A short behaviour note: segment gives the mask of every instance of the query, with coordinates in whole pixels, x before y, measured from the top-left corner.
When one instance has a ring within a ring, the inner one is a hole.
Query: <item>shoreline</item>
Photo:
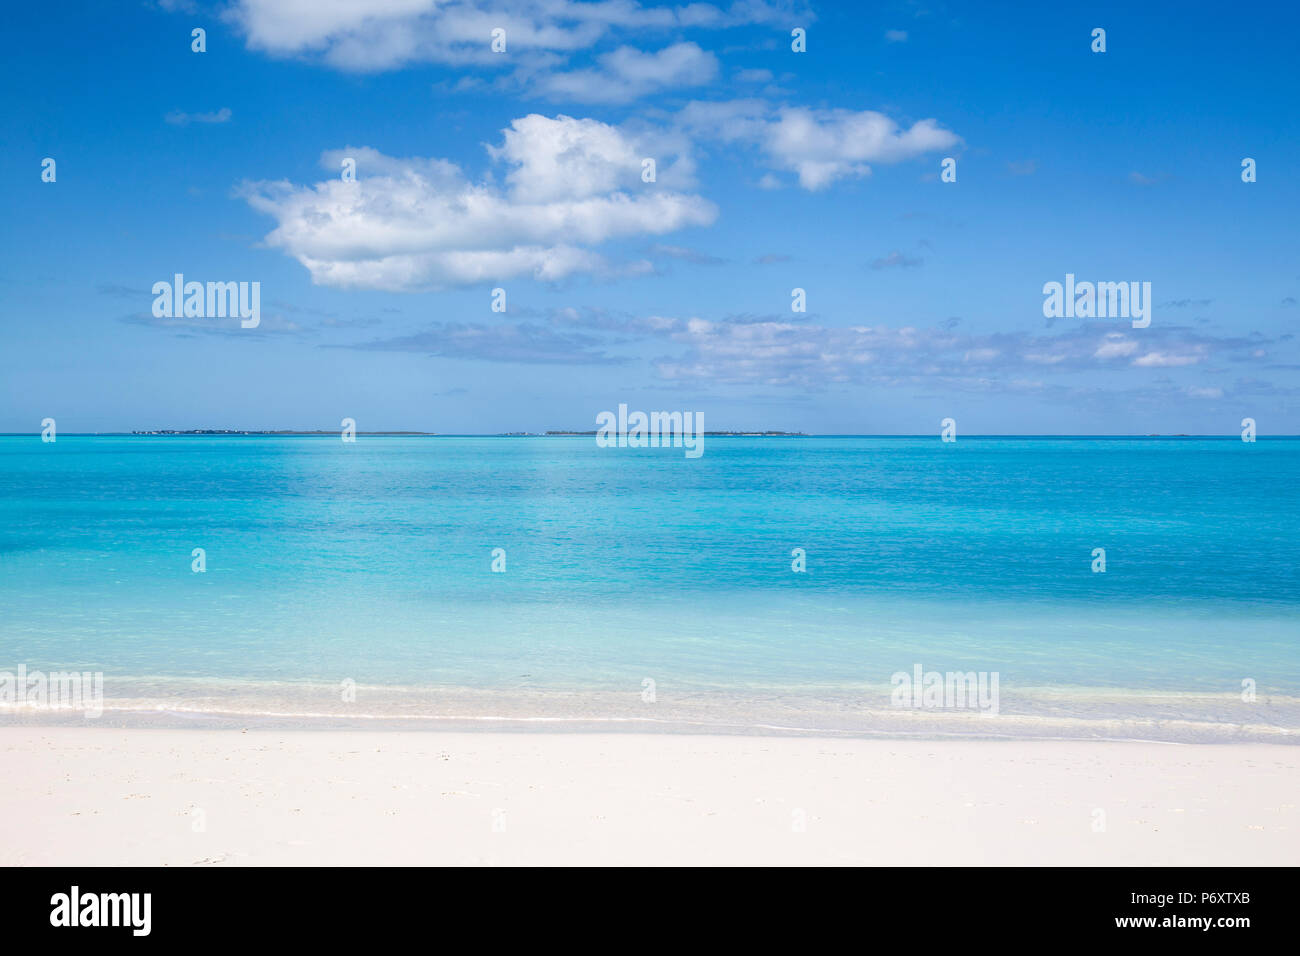
[[[1026,711],[1024,695],[995,715],[969,710],[864,707],[862,696],[806,697],[786,694],[722,697],[701,692],[655,703],[630,704],[627,692],[457,688],[425,689],[367,688],[365,704],[345,703],[322,692],[322,685],[298,685],[290,695],[280,686],[274,692],[219,694],[209,684],[205,694],[165,697],[104,698],[100,714],[90,717],[78,709],[0,703],[0,728],[39,728],[211,730],[426,732],[534,732],[806,737],[841,739],[1064,741],[1135,741],[1166,744],[1300,744],[1300,700],[1266,696],[1248,705],[1225,695],[1110,693],[1092,696],[1044,692]]]
[[[919,741],[664,734],[458,732],[234,731],[0,726],[0,750],[9,771],[0,804],[0,865],[726,865],[1240,865],[1288,865],[1300,857],[1300,751],[1261,744],[1227,746],[1099,741]]]
[[[888,684],[716,685],[665,679],[655,682],[579,687],[525,683],[508,686],[388,685],[341,682],[109,676],[91,694],[84,678],[81,696],[64,697],[56,707],[6,693],[0,700],[0,727],[78,727],[343,731],[527,731],[702,734],[879,739],[1133,740],[1166,743],[1235,743],[1300,744],[1300,697],[1263,692],[1247,703],[1240,694],[1063,685],[1003,688],[992,713],[973,706],[941,707],[892,706]]]

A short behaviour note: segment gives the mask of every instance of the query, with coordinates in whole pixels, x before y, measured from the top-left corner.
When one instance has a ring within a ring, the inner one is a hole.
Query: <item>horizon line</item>
[[[309,438],[339,436],[341,430],[247,429],[205,429],[201,430],[157,430],[78,432],[62,432],[59,437],[193,438],[246,437]],[[1210,439],[1240,440],[1240,433],[971,433],[962,435],[960,439],[982,438],[991,439]],[[573,431],[555,429],[542,432],[434,432],[394,429],[354,432],[356,436],[373,437],[439,438],[587,438],[597,434],[595,430]],[[814,433],[773,430],[722,430],[702,433],[705,437],[766,438],[873,438],[888,439],[911,438],[938,438],[940,433]],[[42,431],[28,432],[0,432],[0,438],[21,437],[41,437]],[[1261,435],[1257,439],[1299,439],[1300,434]]]

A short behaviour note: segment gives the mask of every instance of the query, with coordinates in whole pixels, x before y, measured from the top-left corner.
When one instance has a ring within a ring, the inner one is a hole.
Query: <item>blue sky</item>
[[[1050,5],[1013,11],[959,3],[652,5],[623,0],[470,3],[243,0],[234,3],[78,4],[12,11],[3,43],[3,259],[0,265],[0,431],[35,431],[50,416],[64,433],[142,428],[334,428],[347,416],[361,428],[471,433],[594,427],[596,413],[618,407],[702,411],[709,429],[770,428],[825,433],[934,433],[951,416],[962,433],[1234,434],[1252,416],[1262,435],[1300,432],[1297,130],[1294,10],[1167,4]],[[190,280],[260,282],[262,323],[154,317],[152,285],[180,271]],[[1044,318],[1042,286],[1070,273],[1082,280],[1151,282],[1153,320]],[[357,159],[357,183],[341,181],[343,156]],[[1241,182],[1242,158],[1257,161],[1258,182]],[[807,30],[807,52],[791,51],[792,28]],[[206,53],[191,52],[192,28],[206,29]],[[957,159],[956,183],[938,177],[945,157]],[[806,289],[807,312],[791,312],[793,288]],[[1091,52],[1093,28],[1106,29],[1106,53]],[[41,182],[43,158],[56,159],[56,182]],[[506,52],[490,50],[493,27],[505,29]],[[491,311],[493,288],[506,289],[506,312]],[[656,159],[656,182],[641,181],[644,157]]]

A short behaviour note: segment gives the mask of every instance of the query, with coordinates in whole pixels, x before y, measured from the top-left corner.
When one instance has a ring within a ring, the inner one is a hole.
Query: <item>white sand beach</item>
[[[0,865],[380,865],[767,864],[1294,865],[1300,858],[1300,749],[1289,746],[1047,741],[943,741],[698,735],[474,732],[228,731],[9,726],[0,729],[6,780],[0,800]]]

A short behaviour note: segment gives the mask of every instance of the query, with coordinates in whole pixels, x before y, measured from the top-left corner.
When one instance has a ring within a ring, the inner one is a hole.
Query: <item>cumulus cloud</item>
[[[785,108],[766,132],[765,149],[783,165],[798,172],[801,185],[812,190],[823,188],[838,178],[870,174],[869,162],[896,162],[932,151],[950,149],[960,141],[954,134],[940,128],[933,119],[922,120],[905,129],[883,114],[872,111],[857,112],[845,110],[816,111],[805,108]]]
[[[692,42],[682,42],[650,54],[631,47],[623,47],[598,57],[596,68],[543,74],[534,85],[534,93],[553,99],[565,99],[588,103],[614,103],[625,102],[665,89],[706,85],[716,79],[719,69],[717,57]]]
[[[591,119],[577,119],[561,114],[554,118],[533,114],[515,120],[503,132],[503,146],[487,148],[491,158],[504,161],[509,168],[506,178],[514,198],[521,202],[547,202],[566,199],[583,199],[622,190],[643,192],[646,185],[642,180],[643,158],[657,153],[655,186],[689,190],[694,184],[694,168],[686,143],[646,134],[652,142],[643,142],[638,134]],[[664,148],[675,151],[664,155]]]
[[[896,163],[938,150],[950,150],[962,142],[956,134],[941,127],[935,119],[923,119],[906,128],[884,114],[872,110],[820,109],[787,106],[774,109],[762,100],[751,99],[720,102],[691,102],[681,113],[678,124],[696,135],[753,145],[765,154],[771,166],[796,173],[802,188],[819,191],[841,178],[867,176],[871,171],[870,163]]]
[[[248,48],[280,56],[301,56],[349,71],[381,71],[421,62],[461,65],[475,63],[503,66],[517,54],[564,57],[626,30],[670,32],[690,28],[714,29],[775,21],[781,15],[789,16],[784,7],[759,0],[741,0],[725,8],[707,3],[690,3],[679,7],[645,6],[632,0],[596,0],[587,3],[568,0],[294,0],[237,0],[225,15],[244,34]],[[505,29],[508,56],[493,53],[489,47],[493,29]]]
[[[502,145],[488,148],[491,159],[506,168],[505,186],[470,179],[456,164],[436,158],[391,158],[367,147],[327,151],[320,162],[333,175],[312,187],[282,182],[245,183],[239,190],[253,208],[274,218],[278,224],[264,242],[284,250],[309,270],[315,283],[331,286],[409,291],[527,276],[550,282],[576,274],[648,271],[649,263],[611,264],[591,247],[619,238],[662,235],[687,226],[710,225],[718,215],[715,205],[688,190],[692,167],[684,156],[666,156],[656,183],[641,181],[641,157],[647,153],[630,133],[602,123],[560,115],[550,118],[534,114],[514,121],[504,133]],[[357,182],[343,182],[338,173],[344,158],[356,159]]]

